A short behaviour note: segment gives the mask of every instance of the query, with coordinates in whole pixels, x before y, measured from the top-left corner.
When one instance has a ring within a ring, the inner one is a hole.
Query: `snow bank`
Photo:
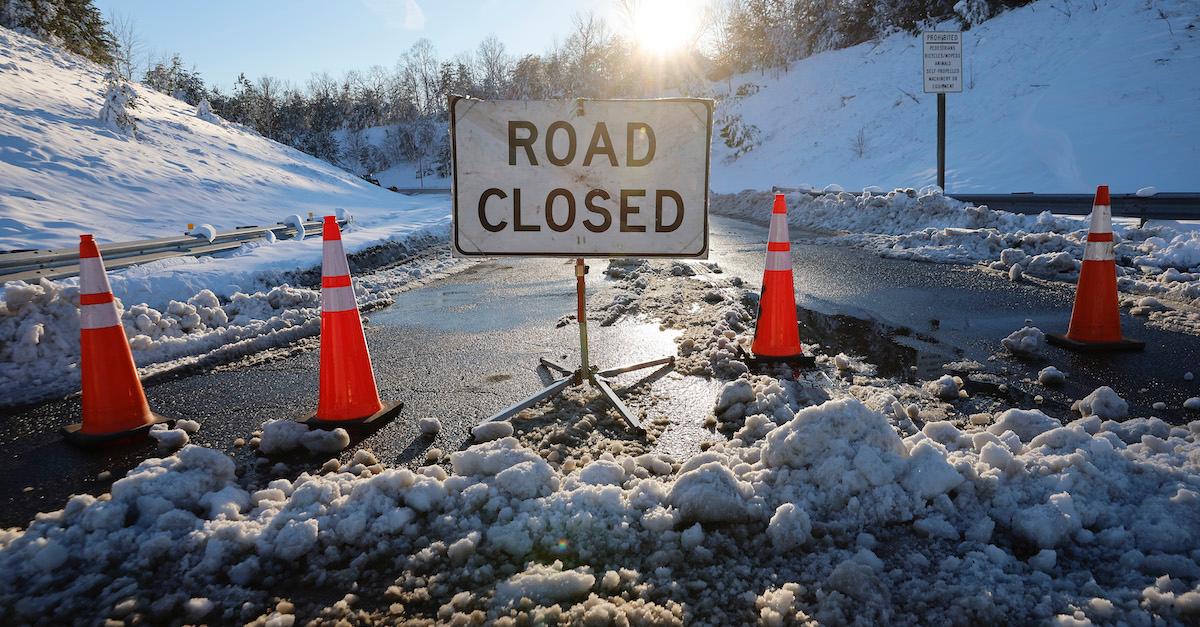
[[[318,334],[319,328],[320,290],[284,284],[252,291],[241,290],[300,276],[295,264],[306,259],[300,255],[284,262],[292,269],[286,274],[277,270],[257,271],[253,260],[248,261],[242,277],[226,275],[219,271],[197,275],[196,280],[179,281],[174,270],[188,265],[185,261],[158,272],[144,266],[110,274],[119,312],[136,362],[144,373],[160,373],[202,361],[218,363]],[[9,282],[0,293],[0,385],[13,392],[0,399],[0,406],[17,405],[65,395],[79,389],[78,280],[54,281],[43,279],[36,284]],[[423,256],[387,270],[354,277],[359,306],[367,311],[387,305],[400,293],[454,269],[455,263],[444,255]],[[369,248],[367,242],[360,239],[352,248],[364,248],[362,255],[381,260],[409,255],[443,241],[422,233]],[[207,268],[245,257],[194,263]],[[157,304],[126,305],[132,298],[148,297]],[[320,241],[315,241],[313,264],[319,264]],[[193,282],[217,286],[192,292]]]
[[[885,257],[954,264],[980,264],[1014,278],[1029,277],[1072,282],[1077,278],[1087,234],[1087,223],[1081,218],[1052,216],[1048,211],[1036,216],[1016,214],[968,205],[933,190],[898,189],[884,194],[823,193],[815,196],[807,193],[787,193],[789,223],[797,229],[833,235],[826,241],[869,249]],[[1152,223],[1142,228],[1114,225],[1119,290],[1154,300],[1150,306],[1136,307],[1131,313],[1145,315],[1171,329],[1200,333],[1200,263],[1190,255],[1200,232],[1180,225]],[[764,223],[770,215],[773,194],[749,190],[734,194],[715,194],[712,201],[713,212]],[[1169,301],[1181,307],[1167,307],[1159,301]]]
[[[1150,614],[1174,621],[1183,615],[1178,603],[1143,603],[1142,590],[1166,574],[1173,579],[1165,594],[1190,595],[1200,577],[1194,558],[1200,478],[1200,421],[1183,430],[1147,420],[1143,427],[1085,418],[1065,426],[1037,411],[1009,410],[985,430],[964,430],[950,422],[932,422],[902,439],[893,412],[876,411],[897,401],[885,395],[867,403],[848,397],[801,409],[780,425],[768,420],[764,439],[727,441],[680,463],[676,474],[653,474],[638,460],[620,455],[593,461],[568,477],[510,436],[452,453],[449,468],[385,469],[366,451],[321,473],[247,486],[226,454],[190,445],[164,459],[147,460],[113,485],[111,498],[73,497],[63,510],[41,516],[26,529],[0,533],[0,610],[17,620],[107,617],[127,603],[239,621],[276,611],[266,590],[286,579],[338,588],[361,580],[378,560],[403,556],[404,569],[396,581],[397,599],[438,598],[448,614],[479,612],[490,620],[558,606],[563,615],[598,608],[615,617],[610,596],[638,585],[639,611],[667,618],[681,599],[720,622],[803,613],[834,622],[852,607],[875,618],[918,620],[921,605],[946,609],[933,598],[989,599],[955,607],[965,620],[1037,622],[1071,610],[1080,584],[1059,573],[1090,567],[1098,582],[1086,591],[1120,621]],[[287,421],[264,425],[261,449],[313,434]],[[724,587],[676,589],[674,569],[712,580]],[[188,578],[190,594],[177,598],[150,592],[161,582]],[[929,540],[875,547],[898,535]],[[784,578],[770,583],[756,575],[764,567]],[[1017,545],[1043,550],[1027,561]]]

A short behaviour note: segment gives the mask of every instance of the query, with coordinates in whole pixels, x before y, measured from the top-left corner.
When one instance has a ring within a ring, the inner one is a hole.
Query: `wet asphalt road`
[[[1150,329],[1140,319],[1123,317],[1127,335],[1148,341],[1145,353],[1086,355],[1050,348],[1045,360],[987,359],[999,350],[999,339],[1022,326],[1026,317],[1045,330],[1065,330],[1072,302],[1071,286],[1011,283],[999,275],[968,268],[883,259],[857,249],[805,243],[806,237],[793,233],[793,255],[804,342],[820,342],[828,352],[844,351],[900,373],[915,365],[921,378],[938,376],[945,362],[972,358],[1016,382],[1050,362],[1072,375],[1066,386],[1055,394],[1064,404],[1102,384],[1111,385],[1135,407],[1134,415],[1150,415],[1149,404],[1164,400],[1172,409],[1153,413],[1176,423],[1189,419],[1178,407],[1189,396],[1200,395],[1200,382],[1183,382],[1185,370],[1200,370],[1200,338]],[[556,358],[567,366],[577,359],[578,327],[555,323],[574,309],[573,276],[570,260],[497,260],[477,264],[463,272],[399,296],[394,307],[371,314],[367,331],[381,396],[406,402],[400,417],[374,431],[358,434],[343,457],[366,445],[388,464],[419,464],[430,447],[457,451],[469,441],[469,429],[487,416],[541,388],[550,380],[534,368],[539,357]],[[267,419],[295,419],[316,406],[317,354],[311,340],[209,372],[157,382],[146,387],[152,407],[166,416],[196,419],[203,425],[192,441],[232,452],[246,468],[254,468],[253,451],[232,446],[235,438],[246,438]],[[71,493],[106,491],[112,480],[96,477],[108,469],[117,479],[142,459],[159,454],[152,443],[87,453],[64,444],[56,429],[78,419],[77,397],[0,415],[0,526],[26,525],[36,512],[59,509]],[[591,324],[593,361],[607,367],[672,354],[673,335],[652,325],[627,322],[608,327]],[[762,271],[766,230],[763,226],[714,217],[711,260],[757,287]],[[690,451],[702,434],[699,424],[719,386],[671,376],[652,384],[681,399],[704,399],[697,403],[675,401],[658,408],[681,423],[664,434],[659,445]],[[592,305],[607,304],[602,261],[595,261],[588,279]],[[444,430],[433,440],[418,436],[416,418],[439,417]],[[630,384],[638,375],[624,375],[620,382]]]

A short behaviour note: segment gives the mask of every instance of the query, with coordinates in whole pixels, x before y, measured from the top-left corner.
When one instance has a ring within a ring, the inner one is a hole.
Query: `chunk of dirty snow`
[[[1027,357],[1041,354],[1045,346],[1045,335],[1038,327],[1026,326],[1001,340],[1002,345],[1014,355]]]
[[[681,474],[672,486],[668,496],[669,501],[687,521],[710,522],[737,522],[750,520],[753,516],[749,510],[748,498],[753,493],[750,484],[738,480],[731,470],[719,462],[709,462],[691,471]]]
[[[418,426],[422,435],[427,436],[432,436],[438,434],[442,427],[440,420],[432,417],[426,417],[418,419]]]
[[[1032,568],[1042,571],[1049,571],[1056,565],[1056,552],[1051,549],[1042,549],[1036,554],[1029,558],[1028,563]]]
[[[189,434],[194,434],[198,432],[201,426],[199,422],[187,419],[176,420],[176,428],[181,429]]]
[[[186,445],[190,442],[188,432],[182,429],[151,429],[148,433],[152,438],[156,440],[160,449],[167,450],[172,450],[180,448]]]
[[[1001,435],[1007,431],[1012,431],[1023,442],[1028,442],[1038,435],[1042,433],[1061,426],[1060,422],[1052,418],[1039,410],[1008,409],[998,416],[996,420],[987,430],[990,434]]]
[[[948,374],[947,374],[934,381],[928,382],[925,386],[926,390],[935,396],[944,400],[953,400],[959,398],[959,391],[961,388],[961,380]]]
[[[1184,401],[1183,408],[1194,411],[1200,411],[1200,397],[1191,397]]]
[[[1058,385],[1064,383],[1067,377],[1067,374],[1059,370],[1053,365],[1043,368],[1038,374],[1038,380],[1041,385]]]
[[[312,454],[337,452],[347,447],[350,442],[348,431],[340,427],[332,430],[310,429],[303,424],[289,420],[273,420],[263,424],[258,446],[261,452],[268,455],[284,453],[302,449]]]
[[[625,471],[620,465],[610,461],[598,460],[589,464],[582,469],[579,474],[579,478],[583,483],[591,485],[613,485],[620,486],[624,480],[625,476]]]
[[[1114,420],[1128,416],[1128,403],[1118,395],[1111,387],[1102,386],[1097,388],[1091,393],[1076,403],[1075,408],[1084,416],[1095,415],[1103,419]]]
[[[851,361],[848,355],[844,353],[840,353],[833,357],[834,366],[840,371],[850,370],[851,366]]]
[[[506,421],[495,421],[493,422],[486,422],[475,427],[471,431],[473,437],[476,442],[487,442],[511,436],[514,432],[512,424]]]
[[[901,482],[908,491],[921,498],[931,499],[947,492],[962,483],[964,479],[949,463],[943,453],[928,441],[922,441],[913,448],[910,459],[910,470]]]
[[[587,566],[564,571],[561,560],[548,565],[531,563],[527,569],[496,585],[493,601],[496,605],[503,606],[513,604],[523,598],[527,598],[539,605],[549,605],[585,596],[595,583],[595,577]]]
[[[804,544],[810,540],[812,524],[807,512],[801,507],[793,503],[784,503],[777,507],[768,524],[767,533],[774,547],[781,551],[786,551]]]

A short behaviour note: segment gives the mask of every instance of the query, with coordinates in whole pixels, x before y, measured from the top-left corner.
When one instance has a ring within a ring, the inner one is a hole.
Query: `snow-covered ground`
[[[1151,416],[1128,416],[1129,407],[1108,388],[1095,390],[1061,418],[989,396],[972,397],[953,376],[929,386],[880,378],[861,356],[818,354],[818,369],[798,375],[783,369],[750,373],[731,348],[748,342],[756,292],[708,264],[623,261],[609,267],[620,286],[612,307],[679,328],[679,368],[721,380],[702,452],[677,458],[652,449],[674,420],[650,422],[646,437],[630,439],[617,415],[579,391],[519,415],[510,434],[446,454],[432,449],[420,469],[391,467],[364,448],[323,463],[277,456],[283,448],[329,449],[347,446],[342,433],[308,443],[284,423],[269,423],[248,442],[265,459],[251,472],[222,452],[193,445],[141,464],[100,497],[78,496],[24,528],[0,532],[0,619],[6,622],[134,620],[271,624],[344,619],[359,623],[430,619],[439,623],[736,624],[1094,623],[1127,624],[1188,623],[1200,618],[1200,420],[1175,427]]]
[[[1106,182],[1118,194],[1153,185],[1164,191],[1197,191],[1200,181],[1200,61],[1200,14],[1193,0],[1041,0],[1004,13],[964,32],[964,92],[947,96],[947,189],[952,192],[1087,192]],[[736,159],[715,130],[712,187],[720,193],[794,185],[838,183],[852,190],[866,186],[915,187],[936,183],[936,96],[921,92],[922,45],[920,37],[901,32],[881,40],[819,54],[793,64],[787,72],[747,73],[716,85],[717,121],[739,116],[744,124],[737,129],[757,137],[753,150]],[[939,29],[958,30],[948,22]]]
[[[326,215],[341,207],[368,225],[419,224],[445,217],[444,206],[431,213],[426,206],[373,185],[340,168],[260,136],[246,128],[215,118],[203,119],[192,106],[138,84],[132,86],[137,95],[135,138],[114,130],[98,120],[105,83],[105,68],[28,37],[0,28],[0,200],[0,249],[70,247],[77,245],[79,233],[94,233],[99,241],[122,241],[181,234],[189,223],[208,223],[223,231],[250,224],[274,224],[293,214]]]
[[[343,242],[352,259],[360,305],[369,310],[386,305],[394,294],[454,268],[445,250],[451,205],[446,197],[409,197],[386,191],[336,167],[211,116],[203,118],[185,103],[137,84],[136,137],[127,136],[97,121],[105,75],[101,67],[0,27],[0,189],[0,248],[75,247],[80,233],[93,233],[100,241],[122,241],[179,234],[189,222],[211,224],[220,231],[248,224],[273,224],[299,214],[348,216]],[[216,257],[175,257],[109,273],[136,359],[145,374],[167,371],[203,360],[214,363],[315,335],[319,322],[319,269],[323,245],[320,238],[276,241],[273,236]],[[76,278],[30,285],[18,281],[0,287],[0,385],[5,391],[0,406],[16,405],[64,395],[78,389],[78,287]],[[369,272],[392,262],[405,262],[384,272]]]
[[[833,234],[823,242],[864,247],[887,257],[938,263],[976,264],[1007,273],[1012,280],[1024,280],[1029,277],[1070,282],[1077,280],[1088,229],[1087,218],[1056,216],[1046,212],[1035,217],[978,207],[944,196],[935,186],[920,190],[902,189],[884,193],[880,191],[811,193],[799,192],[786,194],[789,224],[804,231]],[[1172,330],[1200,333],[1200,228],[1194,224],[1152,221],[1144,227],[1119,223],[1114,225],[1119,289],[1127,295],[1125,300],[1135,314],[1148,316],[1153,323]],[[744,191],[737,194],[717,194],[711,199],[712,212],[764,223],[769,219],[774,196],[770,192]]]

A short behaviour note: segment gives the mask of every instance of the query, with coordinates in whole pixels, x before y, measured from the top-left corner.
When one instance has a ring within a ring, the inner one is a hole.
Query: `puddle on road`
[[[574,295],[560,280],[524,284],[515,288],[490,285],[451,283],[410,291],[399,296],[393,305],[370,316],[372,323],[401,326],[415,326],[453,332],[488,332],[514,328],[523,324],[544,319],[553,320],[573,307]]]
[[[935,378],[946,372],[942,365],[962,358],[961,352],[942,345],[932,338],[918,334],[908,328],[894,327],[877,322],[842,314],[826,314],[799,307],[798,314],[802,342],[820,344],[825,352],[832,355],[842,352],[874,365],[881,376],[907,381]]]

